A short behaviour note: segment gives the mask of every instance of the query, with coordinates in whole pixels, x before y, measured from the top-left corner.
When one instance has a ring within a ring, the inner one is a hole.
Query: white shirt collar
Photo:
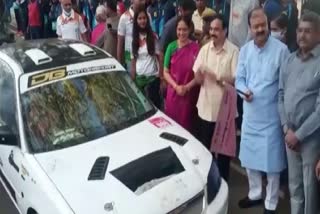
[[[62,15],[63,19],[74,19],[75,15],[74,11],[75,10],[71,9],[71,16],[69,17],[66,16],[62,10]]]

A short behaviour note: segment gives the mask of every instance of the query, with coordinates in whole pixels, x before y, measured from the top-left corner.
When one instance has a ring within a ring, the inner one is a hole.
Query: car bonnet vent
[[[164,132],[162,133],[161,133],[160,137],[167,140],[174,142],[181,146],[184,146],[186,142],[187,144],[188,140],[184,138],[170,133]]]
[[[74,43],[76,44],[70,44],[69,47],[70,47],[77,52],[83,56],[92,56],[96,55],[96,52],[90,47],[84,44],[78,43]]]
[[[99,157],[95,162],[93,166],[89,175],[88,180],[102,180],[106,177],[105,176],[109,161],[109,157]]]
[[[39,65],[51,62],[52,60],[52,58],[46,54],[46,53],[39,49],[33,48],[35,49],[30,49],[26,51],[25,52],[26,55],[37,65]]]

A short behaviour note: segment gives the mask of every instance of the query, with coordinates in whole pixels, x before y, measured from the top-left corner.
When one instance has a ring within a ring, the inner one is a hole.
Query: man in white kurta
[[[280,172],[286,167],[285,154],[285,149],[280,119],[277,106],[277,100],[279,77],[279,69],[282,63],[289,53],[287,47],[279,41],[269,36],[267,17],[262,9],[255,9],[249,15],[251,33],[254,39],[241,48],[238,64],[236,79],[236,87],[244,100],[244,110],[241,139],[240,152],[241,165],[247,169],[249,184],[249,192],[248,196],[239,202],[240,208],[248,208],[262,204],[262,171],[267,174],[268,183],[266,191],[265,206],[265,213],[275,213],[279,196],[279,188]]]

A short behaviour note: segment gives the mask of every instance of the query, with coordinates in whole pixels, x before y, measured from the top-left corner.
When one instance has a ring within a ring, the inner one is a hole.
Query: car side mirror
[[[9,127],[10,126],[4,125],[6,126],[0,126],[0,145],[2,145],[17,146],[18,144],[16,134],[13,133]]]

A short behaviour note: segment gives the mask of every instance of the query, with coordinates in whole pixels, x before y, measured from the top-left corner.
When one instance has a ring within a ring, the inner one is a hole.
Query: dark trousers
[[[23,2],[25,3],[20,4],[19,14],[20,24],[21,29],[20,29],[25,35],[26,37],[28,25],[28,1]]]
[[[242,124],[243,108],[243,100],[238,94],[237,98],[237,102],[238,118],[236,120],[236,125],[238,129],[241,129]]]
[[[52,29],[52,21],[49,21],[48,24],[49,25],[48,30],[48,38],[57,38],[58,37],[56,33],[56,30]],[[47,38],[45,36],[44,34],[44,38]]]
[[[41,26],[31,27],[31,26],[29,27],[30,33],[30,39],[34,40],[36,39],[40,39],[41,37],[41,30],[42,30]]]
[[[215,127],[216,124],[213,122],[209,122],[204,120],[199,117],[198,118],[198,132],[197,130],[199,140],[200,140],[205,147],[210,151],[211,141],[214,133]],[[229,180],[230,162],[231,158],[225,155],[219,154],[218,155],[217,160],[217,164],[219,169],[220,175],[227,181]]]
[[[20,10],[18,9],[14,9],[15,16],[16,20],[17,27],[17,31],[22,31],[22,29],[20,17]]]
[[[161,109],[161,104],[160,87],[160,80],[161,79],[157,78],[155,80],[145,86],[143,90],[144,93],[158,109]]]

